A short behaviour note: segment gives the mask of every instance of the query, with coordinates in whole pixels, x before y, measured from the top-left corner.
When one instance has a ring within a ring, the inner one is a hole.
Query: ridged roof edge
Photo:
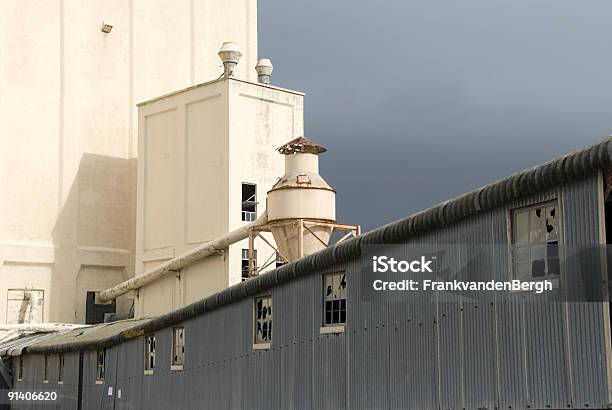
[[[141,335],[174,325],[229,304],[255,295],[301,276],[327,268],[360,257],[362,244],[391,244],[401,242],[453,223],[461,219],[496,207],[508,202],[567,183],[578,180],[594,173],[598,170],[612,166],[612,137],[608,137],[601,142],[567,154],[545,163],[517,173],[496,182],[484,186],[407,217],[388,224],[359,236],[287,264],[244,282],[235,285],[189,305],[145,322],[106,338],[81,343],[77,341],[49,346],[31,346],[25,351],[35,353],[45,353],[65,351],[92,350],[111,346]]]

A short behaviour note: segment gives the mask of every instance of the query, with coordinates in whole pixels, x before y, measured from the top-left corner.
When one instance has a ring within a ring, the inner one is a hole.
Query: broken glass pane
[[[272,317],[272,302],[271,297],[256,298],[255,307],[256,311],[255,328],[255,343],[268,343],[271,341]]]
[[[545,208],[538,207],[530,210],[530,243],[536,243],[545,241]]]
[[[545,224],[546,230],[547,240],[556,240],[558,237],[558,220],[556,206],[547,206],[546,209],[546,215]]]

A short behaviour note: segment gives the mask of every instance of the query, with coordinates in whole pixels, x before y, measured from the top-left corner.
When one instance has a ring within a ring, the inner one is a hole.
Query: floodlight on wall
[[[110,33],[112,31],[113,27],[113,26],[107,23],[103,22],[101,27],[101,31],[105,33]]]

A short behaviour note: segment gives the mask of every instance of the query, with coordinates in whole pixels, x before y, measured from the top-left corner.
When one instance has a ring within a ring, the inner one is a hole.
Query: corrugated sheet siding
[[[392,409],[597,408],[609,406],[606,351],[609,341],[604,332],[605,305],[601,303],[551,304],[531,303],[529,294],[519,293],[492,300],[460,301],[446,295],[437,302],[394,303],[388,299],[388,293],[378,293],[374,302],[361,296],[361,260],[328,271],[346,270],[348,282],[348,324],[345,334],[320,335],[322,320],[322,272],[314,272],[272,290],[274,323],[272,349],[253,351],[253,300],[245,299],[184,322],[186,339],[185,370],[170,372],[171,328],[157,332],[157,367],[153,376],[143,376],[143,339],[139,338],[107,349],[107,377],[103,386],[95,385],[95,352],[86,352],[84,367],[84,409],[127,409]],[[509,279],[509,261],[505,246],[493,248],[490,257],[477,258],[480,244],[507,244],[507,220],[509,209],[555,198],[561,201],[563,220],[562,232],[565,243],[573,245],[598,243],[597,177],[591,178],[489,211],[427,234],[412,242],[425,252],[436,249],[437,244],[468,244],[451,251],[448,255],[455,264],[474,259],[479,272],[490,272],[490,277],[500,280]],[[26,356],[28,382],[17,385],[45,389],[39,382],[42,356]],[[73,354],[66,369],[72,379],[78,364],[78,354]],[[114,388],[113,396],[108,395],[109,386]],[[557,290],[551,297],[560,297]]]

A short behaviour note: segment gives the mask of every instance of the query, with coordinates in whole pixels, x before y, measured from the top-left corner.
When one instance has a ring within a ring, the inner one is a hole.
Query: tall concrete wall
[[[257,57],[256,0],[102,0],[6,0],[0,8],[0,193],[0,324],[7,320],[7,290],[27,287],[44,290],[44,321],[83,322],[84,290],[102,290],[134,274],[137,129],[137,102],[218,77],[222,70],[216,52],[223,41],[233,40],[241,46],[243,55],[238,75],[248,79],[256,79],[254,68]],[[114,25],[110,34],[100,31],[102,22]],[[121,309],[128,309],[130,301],[119,302]]]

